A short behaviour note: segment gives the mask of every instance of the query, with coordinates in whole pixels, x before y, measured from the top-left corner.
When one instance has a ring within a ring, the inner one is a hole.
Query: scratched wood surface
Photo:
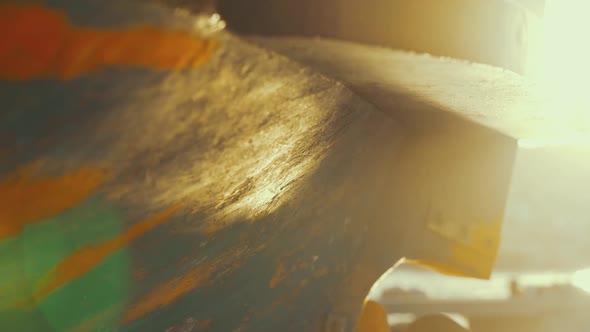
[[[456,272],[482,277],[489,275],[494,260],[516,140],[495,130],[453,116],[430,122],[433,132],[415,134],[394,114],[387,114],[340,83],[296,62],[225,33],[194,29],[197,19],[146,3],[50,0],[42,4],[19,1],[0,1],[0,266],[0,330],[27,331],[353,331],[366,295],[373,283],[403,255]],[[400,109],[412,109],[428,117],[442,109],[400,95]],[[450,225],[460,224],[459,235]]]
[[[446,58],[442,59],[426,54],[416,54],[385,48],[319,38],[268,38],[252,37],[252,41],[307,65],[328,76],[343,82],[354,91],[386,112],[395,112],[404,118],[404,122],[413,127],[425,127],[441,118],[437,115],[425,120],[424,112],[406,111],[394,111],[401,102],[394,98],[398,94],[419,99],[425,104],[432,105],[520,140],[561,142],[569,138],[590,138],[590,128],[566,112],[560,112],[561,106],[551,100],[551,96],[541,93],[532,81],[524,77],[496,67]]]

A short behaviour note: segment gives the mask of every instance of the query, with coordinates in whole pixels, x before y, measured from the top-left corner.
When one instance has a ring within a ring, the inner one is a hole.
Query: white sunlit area
[[[568,273],[526,272],[497,272],[490,281],[444,276],[428,270],[408,265],[401,267],[382,283],[372,296],[386,307],[390,313],[388,317],[393,331],[404,331],[408,324],[422,316],[433,313],[442,313],[469,331],[501,332],[537,332],[586,331],[589,326],[583,309],[590,303],[590,295],[576,285],[573,278]]]
[[[565,102],[570,108],[566,112],[579,116],[579,120],[588,121],[590,117],[586,109],[589,104],[586,100],[588,79],[590,75],[590,45],[586,41],[586,35],[590,27],[590,23],[587,18],[587,14],[590,9],[590,2],[583,0],[546,0],[544,13],[542,20],[539,49],[532,56],[533,78],[541,87],[546,95],[552,96],[560,102]],[[555,111],[564,112],[561,108]]]
[[[535,332],[590,331],[586,308],[590,308],[590,217],[587,212],[590,195],[585,184],[590,182],[590,144],[562,145],[539,148],[521,148],[518,153],[508,199],[499,254],[491,281],[447,276],[410,265],[402,265],[379,283],[370,296],[385,305],[393,331],[403,331],[406,324],[423,315],[434,312],[445,313],[457,323],[473,332]]]
[[[590,194],[586,185],[590,180],[590,140],[574,138],[535,145],[522,144],[517,155],[505,217],[501,244],[495,271],[490,280],[482,280],[445,276],[432,271],[408,265],[401,265],[374,288],[371,297],[382,303],[387,309],[392,331],[401,331],[416,318],[433,312],[444,313],[458,324],[473,332],[578,332],[590,331],[590,320],[586,314],[590,304],[590,219],[589,210]],[[569,120],[575,126],[572,130],[590,127],[590,104],[587,100],[588,81],[590,76],[590,44],[586,42],[586,35],[590,29],[590,22],[587,18],[590,2],[583,0],[548,0],[545,4],[541,38],[538,50],[530,61],[535,70],[531,77],[542,93],[552,101],[546,109]]]
[[[588,211],[590,196],[585,184],[590,183],[590,145],[577,144],[568,146],[553,146],[541,148],[521,148],[518,153],[508,199],[499,254],[491,280],[481,280],[441,275],[436,272],[406,264],[396,269],[375,286],[370,297],[385,305],[393,331],[405,331],[407,324],[424,315],[435,312],[444,313],[460,325],[472,332],[590,332],[590,321],[587,317],[587,310],[590,306],[590,218]]]

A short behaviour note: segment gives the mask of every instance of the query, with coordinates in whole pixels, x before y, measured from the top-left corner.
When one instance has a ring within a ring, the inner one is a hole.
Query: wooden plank
[[[559,105],[552,102],[549,96],[542,96],[530,81],[523,77],[502,69],[445,58],[439,58],[427,55],[419,55],[401,51],[323,39],[279,39],[252,38],[253,41],[312,67],[319,72],[343,82],[354,91],[374,104],[385,113],[395,108],[397,117],[412,127],[428,127],[434,121],[439,121],[439,114],[426,114],[425,110],[415,111],[415,105],[405,105],[396,96],[412,97],[431,107],[445,110],[458,116],[494,129],[520,140],[565,140],[569,138],[590,138],[590,129],[588,125],[579,123],[566,112],[559,112]]]
[[[99,0],[88,0],[82,7],[73,2],[57,0],[46,5],[0,6],[0,14],[21,19],[3,21],[13,25],[7,45],[24,56],[0,57],[5,63],[33,58],[38,67],[2,66],[0,128],[2,153],[0,167],[0,264],[10,269],[0,276],[0,310],[0,329],[18,331],[31,329],[56,330],[122,329],[129,331],[175,331],[186,329],[216,331],[323,331],[330,316],[348,332],[355,327],[364,299],[374,282],[404,255],[471,276],[488,277],[494,261],[516,145],[512,137],[450,114],[424,96],[398,89],[406,84],[386,85],[379,95],[359,95],[354,89],[318,73],[318,69],[301,64],[223,32],[205,38],[193,32],[195,21],[154,6],[122,1],[115,6]],[[440,228],[455,223],[472,225],[477,231],[459,242]],[[61,61],[51,61],[51,51],[59,49],[75,59],[76,69],[63,76]],[[402,118],[411,108],[425,126],[412,128]],[[397,99],[387,111],[378,107],[379,96]],[[439,79],[432,91],[445,90],[445,80]],[[451,73],[457,64],[442,62],[440,66],[450,66],[443,74]],[[407,55],[408,60],[421,64],[421,56]],[[443,220],[432,232],[427,225]]]

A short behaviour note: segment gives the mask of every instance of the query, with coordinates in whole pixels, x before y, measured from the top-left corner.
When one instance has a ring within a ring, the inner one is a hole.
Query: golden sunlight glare
[[[590,268],[578,271],[574,274],[572,282],[573,285],[587,292],[590,292]]]
[[[575,121],[582,121],[586,124],[590,124],[588,93],[588,83],[590,79],[590,44],[588,36],[590,29],[590,21],[586,18],[590,10],[590,0],[547,0],[545,12],[540,50],[535,77],[544,94],[551,97],[560,107],[555,111],[565,116],[572,116]]]

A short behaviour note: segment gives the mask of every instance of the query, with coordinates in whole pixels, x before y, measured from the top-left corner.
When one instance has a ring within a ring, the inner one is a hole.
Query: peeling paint
[[[309,283],[309,279],[303,279],[299,281],[297,286],[289,288],[287,292],[282,292],[281,296],[273,301],[271,305],[267,310],[275,310],[277,306],[288,305],[292,305],[297,301],[295,301],[304,291],[308,287]]]
[[[123,322],[128,322],[138,318],[152,311],[161,306],[169,305],[182,296],[194,289],[205,284],[214,272],[216,267],[211,264],[203,264],[185,274],[171,280],[151,291],[143,297],[134,305],[128,310],[123,318]]]
[[[115,305],[108,309],[98,313],[89,319],[68,330],[67,332],[89,332],[96,331],[99,327],[103,326],[114,319],[112,317],[116,317],[123,307],[119,305]]]
[[[201,321],[197,321],[193,327],[197,331],[203,331],[207,330],[210,326],[212,322],[211,320],[199,320]]]
[[[229,273],[238,269],[246,263],[247,258],[265,248],[265,244],[248,250],[247,244],[242,243],[218,256],[213,259],[207,260],[193,269],[182,275],[174,278],[166,282],[139,298],[135,304],[130,305],[127,311],[122,318],[122,323],[127,323],[132,321],[161,307],[168,306],[195,289],[202,287],[214,282],[222,275]]]
[[[189,32],[167,30],[150,26],[137,26],[124,29],[98,29],[72,26],[62,11],[52,9],[39,5],[0,4],[0,79],[25,80],[41,77],[47,78],[70,79],[106,66],[131,66],[149,68],[158,70],[173,69],[196,68],[208,60],[216,44],[212,41],[200,38]]]
[[[68,282],[85,274],[91,270],[96,266],[110,254],[119,249],[131,241],[160,224],[171,217],[178,209],[178,206],[166,210],[166,211],[152,218],[141,222],[133,226],[126,232],[106,242],[95,244],[90,244],[78,250],[63,260],[47,273],[38,284],[37,290],[34,295],[34,300],[39,300],[64,285]]]
[[[319,270],[315,272],[314,272],[313,276],[316,280],[317,279],[327,276],[329,272],[329,268],[325,267]]]
[[[272,277],[269,283],[269,288],[274,288],[285,278],[285,274],[286,270],[285,265],[281,262],[280,262],[277,267],[277,268]]]
[[[39,166],[37,163],[31,163],[11,174],[0,185],[0,239],[15,236],[21,233],[26,225],[37,222],[45,218],[51,217],[79,203],[91,195],[109,176],[104,171],[90,167],[82,167],[59,176],[48,176],[44,177],[32,175]]]

